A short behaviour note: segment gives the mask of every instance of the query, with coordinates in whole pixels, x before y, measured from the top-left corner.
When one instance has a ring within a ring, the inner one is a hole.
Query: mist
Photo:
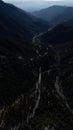
[[[45,8],[46,8],[53,5],[60,5],[69,6],[73,6],[73,2],[71,1],[8,1],[8,2],[13,4],[18,7],[24,10],[31,12]],[[4,1],[7,2],[6,0]]]

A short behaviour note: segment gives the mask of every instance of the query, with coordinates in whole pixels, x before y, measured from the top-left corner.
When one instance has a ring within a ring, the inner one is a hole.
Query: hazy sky
[[[70,2],[71,1],[72,3],[73,0],[3,0],[7,2],[12,1],[10,2],[19,1],[69,1]]]
[[[38,10],[44,8],[46,8],[53,5],[62,5],[73,6],[73,0],[3,0],[3,1],[11,3],[18,7],[23,9],[27,11],[31,11]],[[29,2],[28,3],[28,1],[29,1]]]
[[[47,1],[52,2],[50,1],[55,2],[53,1],[58,2],[56,1],[61,2],[73,2],[73,0],[4,0],[2,1],[9,2],[20,2],[31,1],[35,2],[36,1]]]

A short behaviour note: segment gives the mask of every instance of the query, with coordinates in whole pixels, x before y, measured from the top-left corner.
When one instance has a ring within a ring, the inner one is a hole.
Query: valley
[[[60,123],[63,123],[66,121],[70,122],[68,123],[70,124],[64,124],[67,125],[68,129],[72,129],[72,125],[73,113],[71,105],[68,101],[67,98],[69,98],[65,94],[63,88],[63,87],[61,84],[61,77],[59,76],[63,75],[60,73],[63,73],[61,69],[61,57],[59,53],[63,53],[61,49],[61,48],[56,51],[56,46],[50,45],[46,46],[46,48],[44,44],[42,44],[40,40],[39,44],[36,44],[39,38],[39,34],[38,36],[35,36],[34,44],[32,39],[33,46],[34,45],[36,49],[35,48],[36,54],[34,59],[33,55],[29,62],[27,63],[26,63],[24,67],[28,70],[30,68],[34,74],[34,79],[36,79],[34,82],[33,87],[27,93],[27,91],[22,94],[14,101],[11,102],[14,102],[7,106],[0,109],[1,117],[1,123],[0,125],[2,129],[5,129],[5,127],[10,130],[10,129],[13,130],[25,129],[29,129],[31,130],[34,126],[34,130],[56,129],[56,130],[61,128]],[[53,57],[48,58],[52,53]],[[28,72],[28,74],[29,72],[31,77],[31,73],[29,70]],[[40,123],[41,117],[42,118],[41,125]],[[33,78],[32,77],[31,82],[33,82]],[[57,114],[62,114],[63,112],[63,116]],[[66,126],[63,125],[64,129],[65,129]],[[21,57],[21,63],[23,59]],[[61,122],[60,119],[60,118],[62,118]],[[29,81],[27,78],[27,77],[25,78]],[[44,120],[45,118],[45,122],[43,122]],[[67,94],[69,92],[65,93]],[[49,115],[52,114],[54,115]],[[64,115],[64,120],[63,118]],[[38,123],[37,121],[38,118]],[[55,114],[55,118],[54,116]],[[68,114],[68,118],[67,116]],[[29,86],[28,87],[29,89]],[[12,121],[13,120],[15,121]],[[36,124],[33,124],[34,123]],[[49,127],[46,127],[47,126]]]
[[[0,129],[3,130],[73,130],[73,20],[68,14],[65,22],[64,19],[63,14],[60,15],[63,11],[70,10],[72,15],[72,8],[63,7],[57,6],[50,7],[50,10],[55,10],[56,17],[53,24],[51,24],[39,18],[35,17],[31,14],[24,11],[10,4],[4,3],[2,0],[0,3],[0,14],[1,18],[0,23]],[[57,9],[60,9],[57,15]],[[58,14],[60,17],[62,21],[58,18]],[[55,22],[57,17],[58,22],[59,23]],[[52,13],[50,17],[53,17]]]

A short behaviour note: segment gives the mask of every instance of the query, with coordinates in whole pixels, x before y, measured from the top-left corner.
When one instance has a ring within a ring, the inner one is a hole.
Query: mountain
[[[37,35],[33,37],[33,43],[32,47],[28,45],[25,56],[21,54],[23,53],[25,49],[24,50],[23,46],[21,51],[17,43],[16,49],[12,45],[10,52],[9,53],[8,48],[3,44],[4,50],[1,49],[2,54],[0,54],[1,61],[0,64],[0,92],[1,90],[0,99],[0,128],[3,130],[8,130],[12,129],[19,130],[51,130],[72,130],[73,128],[73,75],[73,39],[69,38],[68,40],[68,36],[69,32],[71,36],[72,31],[72,25],[68,23],[62,23],[62,24],[52,28],[46,33],[43,33],[37,36]],[[19,50],[19,56],[17,52],[16,51],[16,55],[13,53],[11,53],[12,47],[16,50],[14,51]],[[62,33],[66,35],[64,37]],[[54,34],[55,36],[57,38],[54,38]],[[28,48],[30,50],[27,52]],[[53,37],[54,41],[52,42]],[[28,57],[27,55],[28,52]]]
[[[57,6],[55,5],[50,7],[37,11],[33,12],[33,15],[37,17],[39,17],[46,20],[47,21],[51,22],[53,19],[63,13],[63,11],[68,7],[62,6]]]
[[[43,31],[48,28],[48,24],[45,22],[39,19],[37,19],[24,11],[10,4],[4,3],[5,2],[0,2],[0,18],[1,16],[0,23],[0,31],[1,29],[0,33],[1,37],[5,35],[6,36],[8,35],[12,37],[12,36],[16,38],[16,37],[18,38],[19,36],[22,40],[23,37],[25,40],[25,41],[29,39],[29,41],[31,40],[35,33],[36,34],[38,32]]]
[[[26,70],[28,71],[28,67],[27,69],[24,68],[26,68],[24,64],[29,64],[30,60],[33,57],[31,56],[35,56],[34,51],[32,45],[32,39],[35,34],[39,33],[48,29],[48,25],[47,22],[40,20],[42,19],[37,19],[30,14],[16,7],[11,4],[4,3],[3,1],[0,1],[0,37],[0,88],[2,95],[0,95],[0,102],[1,100],[0,106],[2,106],[7,100],[5,99],[7,99],[11,100],[12,98],[10,97],[16,97],[13,95],[19,95],[20,91],[20,86],[24,86],[21,84],[24,84],[24,77],[27,77],[23,75],[29,75],[31,74],[25,74],[27,73],[23,71]],[[30,71],[32,70],[30,69],[29,69]],[[28,76],[27,76],[28,78],[30,77]],[[29,80],[28,84],[30,82]],[[22,88],[21,92],[23,90]],[[17,92],[18,89],[18,94]],[[6,87],[7,85],[7,89]],[[16,87],[16,91],[15,89]]]
[[[35,28],[35,24],[33,24],[32,20],[33,22],[34,17],[29,14],[27,15],[27,13],[19,9],[12,5],[1,2],[0,6],[2,11],[1,10],[0,15],[2,19],[0,19],[0,26],[1,30],[0,35],[0,129],[3,130],[73,130],[73,40],[72,36],[73,32],[73,26],[72,21],[73,19],[70,19],[70,21],[59,24],[48,29],[48,32],[42,32],[39,34],[40,30],[41,31],[39,26],[41,23]],[[30,24],[29,22],[28,18],[29,19],[30,19]],[[20,24],[24,22],[25,24]],[[32,29],[27,29],[30,28]],[[34,31],[31,30],[33,29]],[[35,32],[34,34],[32,33]],[[37,32],[36,31],[37,28]]]
[[[41,43],[50,44],[63,44],[64,43],[73,41],[73,24],[69,22],[72,22],[70,21],[68,22],[66,22],[59,24],[55,26],[48,30],[49,31],[43,34],[44,35],[39,36],[39,38],[41,41]]]
[[[66,22],[73,18],[73,7],[68,7],[62,12],[64,13],[62,13],[58,16],[54,18],[56,19],[53,19],[53,23],[56,23],[57,24],[65,21]]]
[[[48,8],[44,9],[34,12],[33,13],[34,16],[44,19],[52,24],[57,24],[62,22],[67,21],[72,18],[73,18],[73,7],[62,6],[58,6],[54,5],[56,6],[52,6]]]

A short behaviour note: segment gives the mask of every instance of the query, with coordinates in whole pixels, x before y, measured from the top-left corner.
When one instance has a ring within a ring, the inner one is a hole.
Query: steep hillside
[[[36,36],[36,40],[34,37],[34,43],[32,47],[30,45],[28,56],[27,55],[27,49],[25,52],[26,52],[25,56],[20,54],[22,54],[22,51],[24,55],[24,48],[22,46],[22,50],[18,51],[21,53],[16,53],[16,55],[12,53],[11,52],[13,47],[12,46],[10,52],[6,50],[8,50],[5,44],[3,44],[3,48],[5,45],[5,47],[0,56],[1,61],[0,62],[0,88],[1,92],[0,97],[0,128],[3,130],[33,130],[73,130],[73,77],[73,40],[68,39],[67,37],[63,37],[63,41],[62,39],[62,33],[66,33],[64,34],[67,35],[66,30],[68,30],[70,34],[72,26],[68,26],[65,24],[67,26],[62,25],[58,25],[58,26],[49,31],[49,34],[54,31],[54,35],[58,30],[56,37],[60,36],[58,39],[59,44],[57,43],[56,45],[56,39],[54,39],[54,43],[47,41],[47,43],[42,41],[42,38],[44,38],[44,33],[41,37]],[[53,35],[50,35],[51,39],[53,38]],[[17,44],[16,49],[19,48]],[[38,44],[38,40],[40,41]]]
[[[61,22],[67,21],[72,18],[73,18],[73,7],[59,6],[52,6],[50,7],[39,11],[33,12],[33,14],[34,16],[44,19],[50,23],[53,24],[57,24]]]
[[[0,101],[1,101],[0,105],[3,105],[6,101],[7,103],[7,98],[10,100],[12,100],[13,97],[17,97],[17,95],[19,95],[23,89],[22,88],[20,92],[20,87],[23,86],[25,78],[26,72],[28,69],[25,69],[25,65],[29,63],[32,56],[33,54],[35,57],[34,51],[32,45],[32,37],[36,34],[42,31],[44,31],[48,29],[48,25],[47,22],[42,21],[41,19],[37,19],[31,15],[20,9],[10,4],[5,3],[1,1],[0,2],[0,18],[1,16],[0,23],[0,86],[2,95],[0,95]],[[30,74],[27,74],[29,79],[33,76],[29,77]],[[23,69],[24,70],[25,70],[25,75],[24,73]],[[32,73],[30,68],[29,71],[30,69],[31,74]],[[7,85],[7,89],[6,87]],[[18,89],[18,93],[17,91]]]
[[[64,13],[62,13],[56,17],[54,18],[52,22],[57,24],[62,22],[66,22],[73,18],[73,7],[69,7],[65,8],[66,9],[62,12]]]
[[[0,17],[1,15],[0,24],[0,79],[0,129],[3,130],[73,130],[73,28],[72,19],[68,22],[63,23],[53,27],[48,30],[48,32],[37,34],[37,32],[44,31],[44,28],[47,27],[45,24],[43,29],[43,24],[37,20],[37,25],[35,21],[33,22],[35,18],[29,14],[9,4],[6,4],[0,1]],[[31,44],[31,39],[32,41],[33,44]]]
[[[65,9],[67,7],[61,6],[52,6],[38,11],[33,12],[33,14],[34,16],[39,17],[46,20],[47,21],[51,22],[54,18],[61,14]]]
[[[0,18],[1,16],[0,23],[0,37],[5,36],[19,38],[23,39],[22,38],[26,41],[26,40],[29,41],[31,40],[34,35],[38,32],[44,31],[47,30],[48,26],[49,25],[45,22],[39,19],[35,19],[37,18],[31,16],[31,15],[20,9],[10,4],[4,3],[5,2],[0,2]]]
[[[61,43],[62,45],[62,43],[69,42],[73,41],[73,25],[65,22],[66,23],[59,24],[56,26],[55,26],[48,30],[48,32],[43,34],[44,35],[39,36],[39,39],[42,41],[40,42],[47,44],[45,43],[50,44],[57,44]]]

